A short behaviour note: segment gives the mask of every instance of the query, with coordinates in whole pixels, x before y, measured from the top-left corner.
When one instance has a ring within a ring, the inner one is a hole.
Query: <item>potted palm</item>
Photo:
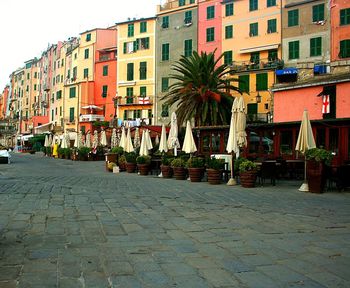
[[[173,159],[173,157],[171,157],[166,154],[165,153],[162,157],[161,162],[161,170],[163,178],[171,178],[172,176],[172,172],[171,163]]]
[[[149,156],[141,156],[141,155],[136,158],[136,159],[138,170],[140,173],[140,175],[147,176],[149,172],[150,168],[151,161],[151,157]]]
[[[330,165],[333,158],[333,156],[331,152],[321,148],[313,148],[305,151],[306,163],[306,175],[310,192],[315,193],[322,193],[324,189],[326,182],[325,167]]]
[[[222,179],[222,172],[224,168],[224,159],[209,158],[207,162],[207,167],[208,183],[213,185],[220,184]]]
[[[193,182],[201,182],[201,180],[203,176],[205,162],[203,158],[197,157],[190,157],[187,162],[187,166],[189,173],[190,181]]]
[[[257,178],[257,164],[247,159],[241,160],[241,161],[239,165],[239,172],[240,182],[242,186],[243,187],[247,188],[251,188],[255,187],[255,183]]]
[[[172,166],[174,176],[176,179],[177,180],[185,180],[186,178],[186,172],[185,168],[186,164],[186,161],[181,158],[174,158],[171,163],[171,168]]]
[[[137,157],[135,152],[128,152],[130,153],[125,153],[126,165],[126,171],[129,173],[134,173],[136,169],[136,157]]]

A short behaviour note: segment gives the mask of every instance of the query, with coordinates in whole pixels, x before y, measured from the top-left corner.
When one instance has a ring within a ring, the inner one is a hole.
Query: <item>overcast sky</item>
[[[39,57],[49,44],[53,44],[65,40],[69,37],[74,36],[79,36],[79,33],[95,28],[105,28],[113,25],[117,22],[123,21],[134,17],[138,18],[155,16],[156,10],[156,5],[165,2],[164,0],[128,0],[124,1],[118,0],[60,0],[56,1],[48,0],[0,0],[0,12],[1,10],[0,22],[0,94],[9,80],[9,75],[19,67],[23,66],[24,62],[35,57]]]

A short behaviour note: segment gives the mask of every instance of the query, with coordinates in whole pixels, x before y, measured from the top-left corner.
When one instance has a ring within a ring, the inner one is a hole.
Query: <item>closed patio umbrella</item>
[[[51,147],[53,144],[53,137],[51,133],[48,139],[48,147]]]
[[[113,128],[111,138],[111,148],[113,148],[117,146],[118,145],[117,141],[117,137],[116,128]]]
[[[99,144],[98,139],[98,134],[97,130],[95,130],[93,135],[92,148],[97,148],[98,144]]]
[[[155,138],[155,145],[158,145],[159,143],[159,135],[157,134]]]
[[[237,146],[241,148],[247,146],[247,135],[245,130],[246,128],[246,109],[243,97],[242,95],[238,100],[237,114],[237,118],[236,122],[237,126]],[[239,152],[238,150],[238,155],[236,156],[239,156]]]
[[[140,147],[140,139],[139,128],[136,128],[134,138],[134,147],[136,148]]]
[[[125,149],[123,149],[127,152],[133,152],[134,150],[134,149],[131,138],[131,133],[130,128],[128,128],[125,144]]]
[[[45,136],[44,147],[49,147],[48,143],[49,139],[48,135],[46,134]]]
[[[312,129],[307,110],[304,110],[297,141],[296,145],[295,150],[305,154],[306,151],[313,148],[316,148],[316,146],[313,134]],[[304,182],[299,189],[299,191],[303,191],[307,192],[309,191],[308,184],[306,177],[306,160],[305,158],[304,177]]]
[[[143,129],[141,142],[139,154],[142,156],[148,156],[149,154],[149,152],[147,148],[147,142],[145,129],[144,131]]]
[[[121,136],[119,144],[120,148],[121,146],[125,151],[126,145],[126,140],[125,129],[126,128],[122,127]]]
[[[178,129],[176,113],[174,111],[171,116],[171,125],[168,138],[168,142],[167,142],[169,150],[170,149],[174,149],[174,156],[177,156],[177,148],[180,148],[180,144],[178,138]]]
[[[86,147],[91,148],[91,133],[89,130],[86,135],[85,144]]]
[[[103,146],[107,146],[107,141],[106,134],[105,130],[102,130],[100,134],[100,144]]]
[[[162,127],[161,136],[159,146],[159,151],[162,152],[167,152],[168,150],[167,142],[166,133],[165,125],[163,123]]]
[[[82,135],[80,131],[79,131],[76,136],[74,144],[74,147],[79,148],[82,146],[83,146],[82,139]]]
[[[61,143],[61,148],[67,148],[68,147],[66,139],[66,133],[64,133]]]
[[[146,141],[147,141],[146,144],[148,150],[151,150],[153,148],[152,141],[150,136],[150,132],[148,129],[145,131]]]
[[[197,148],[195,144],[191,127],[190,121],[188,120],[187,120],[185,137],[184,140],[183,146],[182,150],[187,153],[193,153],[197,151]]]

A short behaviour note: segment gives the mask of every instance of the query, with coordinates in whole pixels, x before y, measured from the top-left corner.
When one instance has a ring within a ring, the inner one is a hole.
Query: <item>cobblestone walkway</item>
[[[271,186],[248,189],[223,185],[211,186],[206,183],[196,183],[123,173],[117,175],[105,172],[103,162],[75,162],[67,160],[51,159],[37,155],[14,155],[10,165],[0,165],[0,288],[15,287],[27,288],[54,287],[134,287],[177,287],[181,288],[222,287],[307,287],[350,287],[350,193],[331,192],[318,195],[298,192],[299,183],[277,183],[276,187]]]

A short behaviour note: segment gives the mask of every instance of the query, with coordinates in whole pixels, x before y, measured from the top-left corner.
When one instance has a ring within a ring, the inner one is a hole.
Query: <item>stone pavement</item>
[[[283,182],[274,187],[270,186],[248,189],[223,185],[211,186],[207,183],[196,183],[123,173],[117,175],[105,172],[103,162],[77,162],[44,157],[40,154],[32,155],[14,154],[11,165],[0,165],[0,288],[15,287],[75,287],[148,287],[152,288],[163,287],[197,288],[208,287],[350,287],[350,193],[331,192],[320,195],[303,193],[296,190],[301,183]]]

